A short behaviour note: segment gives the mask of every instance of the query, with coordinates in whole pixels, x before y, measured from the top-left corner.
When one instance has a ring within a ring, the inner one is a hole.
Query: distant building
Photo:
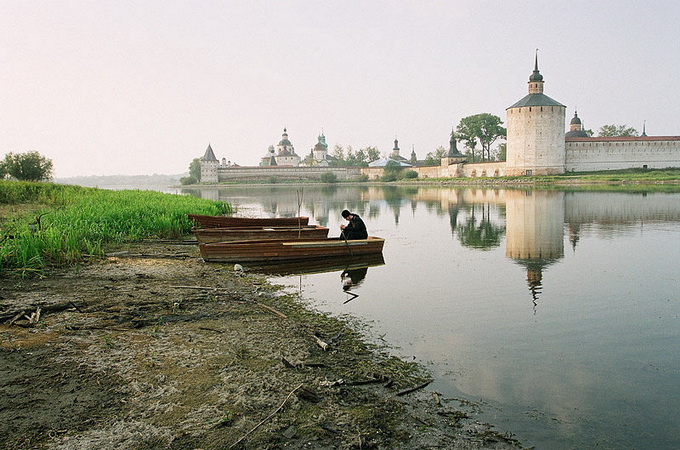
[[[323,132],[317,137],[318,141],[315,145],[312,150],[313,164],[324,167],[328,166],[330,163],[328,156],[328,144],[326,143],[325,136]]]
[[[394,142],[394,146],[391,153],[390,154],[389,159],[391,159],[400,162],[407,162],[410,160],[400,155],[400,149],[398,143],[398,139],[395,138]]]
[[[292,166],[296,167],[299,166],[301,159],[295,152],[294,147],[288,137],[287,130],[288,129],[284,128],[282,138],[279,142],[275,151],[273,146],[270,146],[266,155],[261,159],[260,166],[271,166],[275,165],[280,166]]]
[[[589,135],[583,130],[583,126],[581,120],[578,116],[576,110],[573,117],[570,122],[570,131],[565,134],[565,138],[580,137],[589,137]]]

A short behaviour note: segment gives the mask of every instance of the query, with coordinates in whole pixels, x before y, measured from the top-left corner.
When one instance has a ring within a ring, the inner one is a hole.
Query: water
[[[237,207],[240,215],[309,215],[311,223],[329,226],[337,234],[343,208],[361,214],[371,234],[386,238],[383,261],[355,275],[355,284],[343,291],[342,268],[323,273],[275,277],[275,281],[297,290],[317,308],[335,314],[351,314],[372,323],[372,332],[394,346],[399,355],[426,363],[437,379],[430,387],[449,397],[481,401],[483,412],[477,418],[495,424],[500,431],[510,431],[526,445],[548,448],[624,448],[647,449],[680,448],[680,194],[572,193],[544,191],[380,187],[269,187],[257,186],[193,191],[196,195],[228,201]]]

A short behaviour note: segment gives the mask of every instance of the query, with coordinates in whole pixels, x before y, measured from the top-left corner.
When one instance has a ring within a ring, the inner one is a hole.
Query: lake
[[[475,401],[474,418],[494,424],[499,431],[509,431],[525,445],[551,449],[586,448],[680,449],[680,193],[569,192],[552,190],[485,189],[385,186],[339,186],[243,186],[184,190],[193,195],[231,202],[242,216],[282,216],[307,215],[313,223],[331,227],[332,234],[338,234],[344,208],[362,216],[371,235],[385,237],[384,262],[342,275],[342,268],[320,273],[274,276],[274,281],[300,293],[314,308],[337,315],[348,314],[370,324],[370,335],[391,345],[397,355],[426,364],[436,379],[429,387],[447,398]]]

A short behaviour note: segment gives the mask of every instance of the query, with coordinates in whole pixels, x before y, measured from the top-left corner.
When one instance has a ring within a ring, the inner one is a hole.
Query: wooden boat
[[[294,240],[298,239],[311,240],[326,239],[330,228],[312,225],[303,227],[275,227],[221,228],[198,228],[192,230],[196,237],[199,243],[222,242],[229,241],[244,240],[281,239]]]
[[[381,253],[384,245],[384,239],[370,236],[366,239],[347,241],[341,238],[330,238],[322,240],[273,240],[239,241],[212,243],[200,243],[199,247],[202,258],[206,261],[236,262],[287,261],[345,256],[345,257]]]
[[[298,227],[308,225],[309,217],[293,217],[261,218],[231,217],[233,216],[215,216],[188,214],[188,218],[196,223],[201,227],[205,228],[226,227],[266,227],[287,226]]]

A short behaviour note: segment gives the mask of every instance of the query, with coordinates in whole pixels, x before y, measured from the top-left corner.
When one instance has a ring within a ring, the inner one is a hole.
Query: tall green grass
[[[189,232],[192,225],[185,214],[191,213],[213,215],[229,214],[231,207],[226,203],[149,191],[113,191],[45,183],[2,182],[0,186],[0,203],[15,205],[25,203],[42,205],[40,211],[29,216],[6,218],[0,225],[0,272],[10,270],[24,274],[42,270],[48,266],[58,266],[75,263],[85,255],[103,255],[106,244],[132,242],[150,238],[175,238]]]

